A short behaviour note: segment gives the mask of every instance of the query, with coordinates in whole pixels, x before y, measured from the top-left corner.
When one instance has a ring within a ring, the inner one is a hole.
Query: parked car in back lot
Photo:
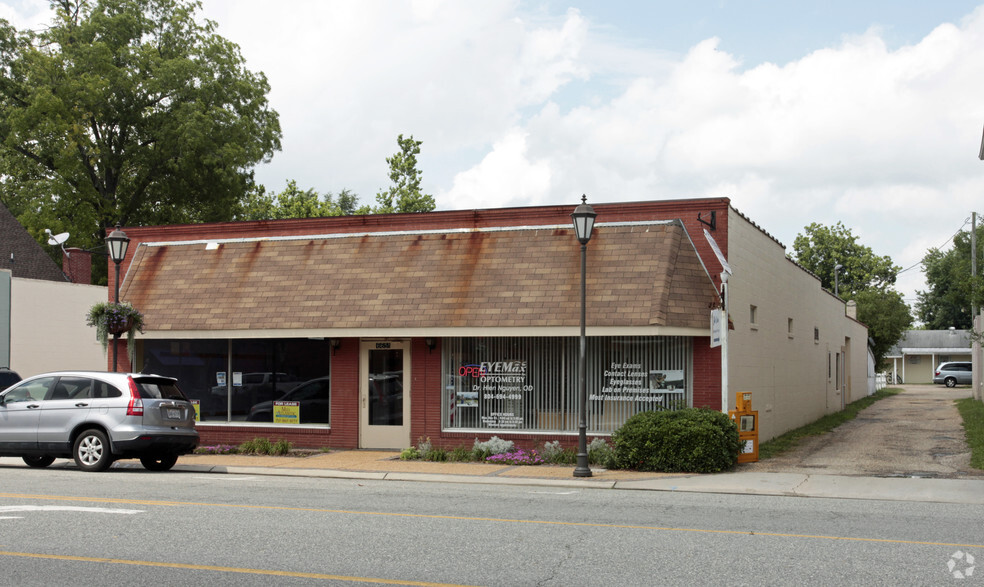
[[[192,452],[198,444],[194,409],[172,378],[146,374],[67,371],[42,374],[21,381],[0,394],[0,456],[20,456],[31,467],[47,467],[57,458],[73,458],[80,469],[88,471],[104,471],[117,459],[138,457],[146,469],[156,471],[170,470],[180,455]]]
[[[972,377],[973,375],[971,362],[945,362],[940,364],[934,373],[933,383],[939,384],[941,383],[951,388],[959,384],[972,384]]]

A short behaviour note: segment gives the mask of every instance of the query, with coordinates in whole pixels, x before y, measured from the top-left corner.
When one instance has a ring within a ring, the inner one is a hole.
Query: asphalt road
[[[326,585],[369,584],[534,585],[703,585],[707,584],[922,585],[947,583],[972,566],[965,556],[984,557],[984,506],[907,502],[476,485],[203,474],[187,472],[151,473],[136,469],[115,470],[96,475],[69,469],[4,468],[0,504],[0,583],[12,585]]]

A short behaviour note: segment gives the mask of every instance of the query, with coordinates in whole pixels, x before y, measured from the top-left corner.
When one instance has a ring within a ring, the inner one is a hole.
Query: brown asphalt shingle
[[[0,269],[10,269],[13,277],[64,282],[68,280],[59,267],[9,210],[0,202]]]
[[[412,234],[381,234],[222,243],[218,250],[206,250],[204,243],[140,246],[126,277],[122,297],[144,312],[149,331],[350,328],[490,327],[577,326],[580,320],[580,249],[570,229],[551,228]],[[708,328],[710,308],[717,303],[717,293],[680,224],[654,224],[637,226],[598,226],[588,246],[588,324],[594,326],[663,326]]]

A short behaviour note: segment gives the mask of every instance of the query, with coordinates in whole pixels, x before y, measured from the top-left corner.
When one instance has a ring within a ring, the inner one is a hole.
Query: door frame
[[[407,339],[388,339],[361,339],[359,357],[359,448],[368,449],[402,449],[410,446],[411,430],[410,420],[411,376],[411,341]],[[403,351],[403,371],[402,392],[403,422],[402,426],[374,426],[369,423],[369,350],[396,350],[398,349]],[[384,348],[379,345],[389,345]]]

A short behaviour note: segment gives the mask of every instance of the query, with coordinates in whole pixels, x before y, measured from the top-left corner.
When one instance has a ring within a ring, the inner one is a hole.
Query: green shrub
[[[448,459],[448,453],[445,449],[441,448],[430,448],[427,452],[423,454],[423,460],[429,461],[440,462],[446,462]]]
[[[490,456],[497,454],[502,454],[510,451],[515,444],[511,441],[501,439],[496,436],[492,436],[488,441],[481,442],[476,438],[473,446],[472,453],[473,460],[480,461],[484,461]]]
[[[405,449],[401,452],[400,457],[401,460],[414,460],[422,458],[419,451],[416,447],[412,446]]]
[[[285,439],[281,439],[272,445],[270,452],[267,454],[278,455],[285,455],[290,454],[293,448],[293,444]]]
[[[238,446],[237,452],[241,454],[268,455],[288,455],[293,449],[293,444],[286,440],[282,439],[272,443],[268,438],[254,438],[254,439],[244,442]]]
[[[606,468],[613,468],[614,458],[614,452],[610,445],[602,438],[596,437],[588,444],[587,449],[589,464],[597,465]]]
[[[741,448],[737,428],[727,415],[720,412],[704,409],[690,408],[676,411],[642,412],[631,417],[613,435],[614,453],[611,464],[615,468],[645,471],[711,473],[730,469],[736,464]]]
[[[572,449],[566,449],[562,447],[559,441],[555,440],[544,443],[539,452],[540,456],[546,463],[560,465],[570,465],[576,463],[576,451]]]
[[[457,446],[448,455],[448,460],[454,462],[468,462],[472,460],[472,451],[464,446]]]
[[[238,450],[239,454],[251,454],[266,455],[270,454],[273,446],[268,438],[254,438],[239,445]]]

